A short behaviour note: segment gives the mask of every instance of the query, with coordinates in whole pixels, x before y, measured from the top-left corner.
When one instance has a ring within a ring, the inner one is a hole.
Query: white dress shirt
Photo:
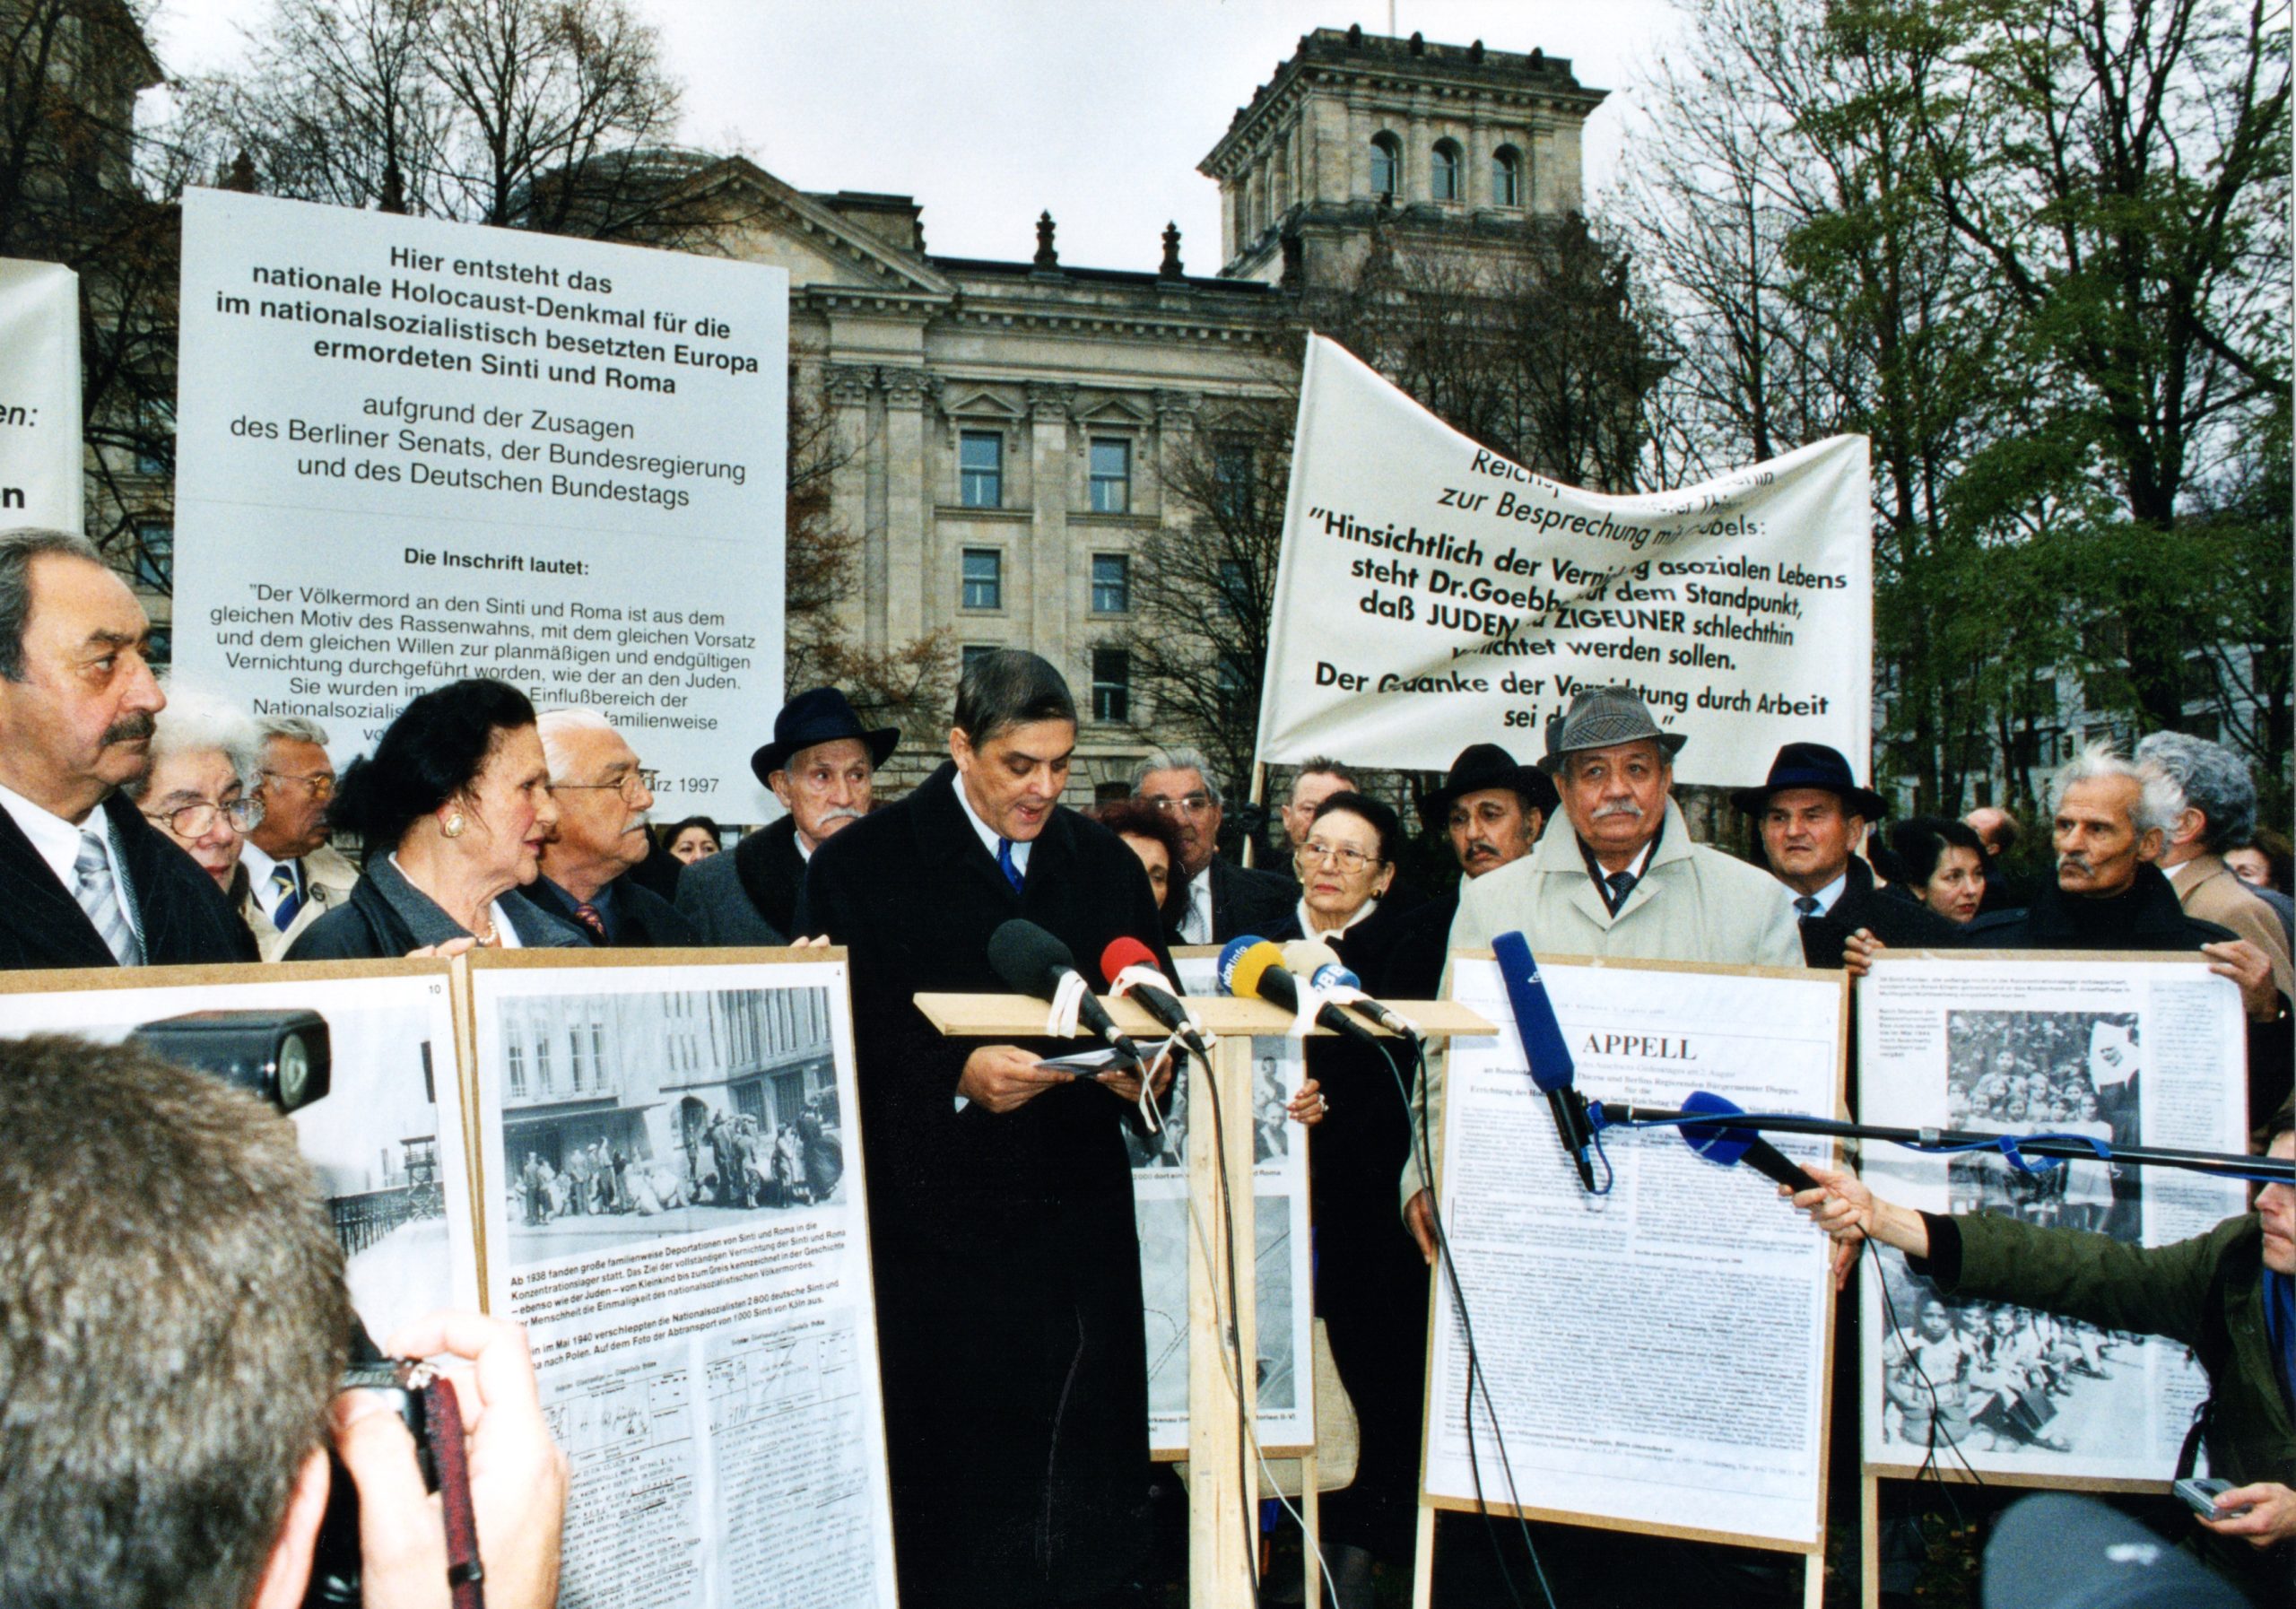
[[[1846,866],[1843,873],[1813,896],[1817,902],[1810,916],[1825,916],[1846,891],[1847,871]]]
[[[1213,922],[1210,867],[1208,864],[1204,871],[1188,883],[1188,904],[1181,918],[1180,929],[1182,939],[1189,944],[1201,945],[1213,944]]]
[[[275,924],[280,891],[271,881],[274,869],[283,864],[290,865],[295,876],[298,889],[308,896],[300,864],[276,860],[257,846],[252,839],[243,838],[240,854],[241,863],[248,872],[251,896],[265,918]]]
[[[993,860],[998,859],[999,844],[1007,841],[986,823],[974,810],[966,793],[961,772],[953,780],[953,792],[962,812]],[[1012,845],[1013,862],[1025,876],[1033,840],[1010,840]]]

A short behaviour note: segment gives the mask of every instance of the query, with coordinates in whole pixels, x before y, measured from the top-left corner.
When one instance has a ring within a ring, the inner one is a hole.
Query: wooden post
[[[1870,1467],[1862,1471],[1860,1498],[1860,1600],[1863,1609],[1879,1609],[1881,1587],[1879,1579],[1880,1551],[1879,1477]]]
[[[1251,1169],[1253,1125],[1249,1036],[1222,1038],[1214,1048],[1216,1102],[1200,1084],[1188,1104],[1189,1210],[1197,1231],[1188,1236],[1190,1542],[1189,1602],[1192,1609],[1227,1609],[1256,1603],[1257,1472],[1243,1427],[1256,1422],[1256,1248]]]

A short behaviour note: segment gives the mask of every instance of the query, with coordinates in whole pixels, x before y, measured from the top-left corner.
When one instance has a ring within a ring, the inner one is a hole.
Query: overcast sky
[[[1315,26],[1388,30],[1389,5],[1338,0],[631,0],[659,29],[669,68],[685,87],[686,141],[709,149],[741,148],[782,179],[805,190],[856,189],[909,194],[923,204],[928,249],[944,255],[1020,259],[1033,252],[1036,214],[1054,213],[1062,258],[1071,265],[1153,269],[1166,220],[1178,222],[1190,273],[1218,270],[1217,187],[1195,170],[1235,112]],[[1666,0],[1396,0],[1397,32],[1570,58],[1580,83],[1615,92],[1587,125],[1587,183],[1596,192],[1616,173],[1634,85],[1678,20]],[[177,74],[230,65],[269,7],[259,0],[164,0],[152,31],[162,65]]]

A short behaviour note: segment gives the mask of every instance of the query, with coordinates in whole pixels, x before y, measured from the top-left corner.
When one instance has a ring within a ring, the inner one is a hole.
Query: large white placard
[[[1831,1295],[1828,1246],[1759,1173],[1704,1162],[1670,1128],[1607,1136],[1608,1194],[1584,1193],[1511,1028],[1496,1038],[1452,1039],[1443,1099],[1441,1200],[1457,1283],[1439,1266],[1423,1480],[1427,1500],[1443,1508],[1477,1507],[1807,1551],[1821,1544]],[[1542,958],[1539,968],[1587,1097],[1673,1108],[1695,1089],[1721,1094],[1748,1110],[1832,1115],[1838,1109],[1846,1009],[1839,974],[1761,974],[1631,963],[1570,964]],[[1488,1018],[1511,1026],[1514,1015],[1495,961],[1454,960],[1450,994]],[[1773,1135],[1779,1149],[1801,1161],[1825,1156],[1821,1144]],[[1468,1433],[1467,1325],[1481,1375]]]
[[[35,526],[81,532],[84,523],[77,274],[52,263],[0,258],[0,527]]]
[[[2245,1030],[2236,986],[2207,971],[2206,961],[1987,955],[1944,960],[1883,957],[1858,991],[1862,1118],[1878,1125],[2023,1135],[2051,1134],[2235,1154],[2246,1152]],[[2185,1347],[2008,1305],[1944,1298],[1894,1250],[1864,1260],[1861,1333],[1880,1339],[1861,1352],[1865,1457],[1869,1465],[1911,1473],[1927,1465],[2022,1484],[2166,1482],[2207,1384]],[[1893,1147],[1869,1147],[1865,1174],[1880,1196],[1927,1212],[1991,1212],[2153,1247],[2195,1236],[2246,1209],[2242,1185],[2168,1170],[2081,1161],[2022,1172],[1999,1152],[1935,1157]]]
[[[490,1307],[528,1326],[547,1414],[571,1463],[561,1609],[739,1609],[799,1603],[891,1608],[894,1596],[890,1509],[846,970],[843,961],[713,963],[701,952],[663,952],[661,965],[474,964],[471,970]]]
[[[1533,475],[1452,430],[1336,344],[1318,336],[1308,348],[1260,719],[1260,759],[1283,763],[1324,752],[1361,764],[1441,770],[1465,745],[1499,736],[1522,756],[1541,753],[1544,726],[1582,687],[1624,684],[1639,692],[1665,727],[1694,735],[1677,765],[1685,782],[1743,785],[1761,778],[1780,744],[1796,740],[1832,744],[1862,770],[1870,744],[1871,596],[1869,471],[1865,438],[1838,437],[1700,485],[1660,493],[1611,497]]]
[[[787,275],[756,265],[196,189],[184,199],[174,657],[187,674],[226,685],[266,713],[309,715],[327,724],[344,751],[363,750],[413,694],[458,677],[489,674],[517,683],[544,704],[587,704],[613,718],[651,772],[665,816],[699,808],[729,819],[764,819],[769,809],[745,763],[761,721],[781,702]]]

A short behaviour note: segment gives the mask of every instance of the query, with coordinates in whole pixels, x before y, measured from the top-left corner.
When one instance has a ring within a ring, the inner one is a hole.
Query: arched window
[[[1494,152],[1492,161],[1492,199],[1494,204],[1506,207],[1523,206],[1523,169],[1521,153],[1511,145],[1500,147]]]
[[[1401,187],[1402,166],[1400,144],[1393,135],[1384,133],[1373,137],[1371,155],[1371,190],[1376,196],[1391,199],[1396,196]]]
[[[1456,201],[1461,199],[1461,150],[1456,143],[1447,139],[1437,143],[1433,148],[1431,175],[1431,193],[1433,199],[1439,201]]]

